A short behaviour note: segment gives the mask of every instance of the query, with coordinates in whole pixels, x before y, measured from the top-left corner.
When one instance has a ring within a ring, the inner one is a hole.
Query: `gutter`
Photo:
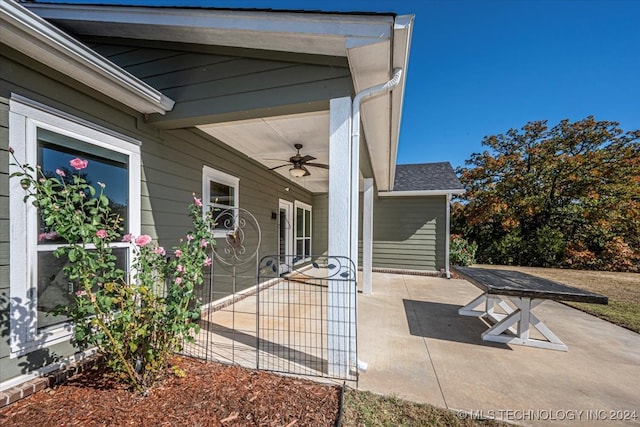
[[[143,114],[159,113],[164,114],[172,109],[175,102],[144,82],[135,77],[37,15],[14,1],[0,0],[0,42],[13,48],[43,64],[64,74],[130,107]]]

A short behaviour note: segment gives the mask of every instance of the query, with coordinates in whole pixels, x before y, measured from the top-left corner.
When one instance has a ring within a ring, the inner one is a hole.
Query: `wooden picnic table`
[[[608,298],[602,295],[517,271],[455,266],[451,269],[460,276],[482,290],[483,294],[476,298],[457,312],[461,315],[490,319],[495,324],[482,334],[482,340],[487,341],[529,346],[563,351],[567,351],[567,346],[537,317],[530,311],[545,300],[568,301],[602,304],[608,304]],[[545,339],[531,338],[529,332],[532,325]],[[476,309],[481,305],[485,306],[480,310]],[[502,312],[495,312],[499,306]]]

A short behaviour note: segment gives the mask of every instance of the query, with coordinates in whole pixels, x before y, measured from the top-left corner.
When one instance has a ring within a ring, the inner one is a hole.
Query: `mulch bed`
[[[278,375],[184,357],[174,359],[173,364],[187,374],[181,378],[170,373],[152,388],[146,397],[132,392],[108,378],[98,369],[90,369],[71,378],[62,385],[36,393],[0,410],[0,426],[243,426],[334,426],[338,417],[340,402],[340,387],[321,384],[308,380]]]

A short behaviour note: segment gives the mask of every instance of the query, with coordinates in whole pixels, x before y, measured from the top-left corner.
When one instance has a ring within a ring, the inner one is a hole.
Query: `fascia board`
[[[81,34],[119,36],[153,40],[167,40],[192,43],[337,56],[346,56],[345,40],[350,37],[377,40],[391,37],[393,17],[389,15],[351,15],[308,13],[167,8],[44,4],[33,3],[27,6],[46,20],[63,23]]]
[[[394,26],[393,41],[393,56],[392,60],[394,69],[400,68],[405,72],[399,86],[392,93],[392,99],[391,134],[390,139],[391,145],[390,149],[389,189],[394,188],[395,173],[402,117],[404,99],[408,70],[409,57],[412,37],[413,23],[416,15],[402,15],[396,17]]]
[[[172,109],[175,102],[128,73],[14,1],[0,0],[0,22],[2,26],[0,41],[46,65],[75,79],[142,113],[163,113]]]

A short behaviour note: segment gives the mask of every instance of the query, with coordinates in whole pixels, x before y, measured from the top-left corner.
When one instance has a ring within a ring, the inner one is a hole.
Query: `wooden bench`
[[[602,304],[608,304],[608,298],[605,296],[520,272],[508,270],[499,270],[457,266],[451,269],[461,277],[481,289],[484,293],[457,311],[461,315],[486,318],[495,323],[482,334],[482,339],[486,341],[529,346],[563,351],[567,351],[567,346],[539,319],[530,311],[545,300],[568,301]],[[545,339],[530,338],[530,326],[536,329]],[[476,309],[481,305],[485,308],[480,310]],[[498,306],[502,312],[495,312]]]

